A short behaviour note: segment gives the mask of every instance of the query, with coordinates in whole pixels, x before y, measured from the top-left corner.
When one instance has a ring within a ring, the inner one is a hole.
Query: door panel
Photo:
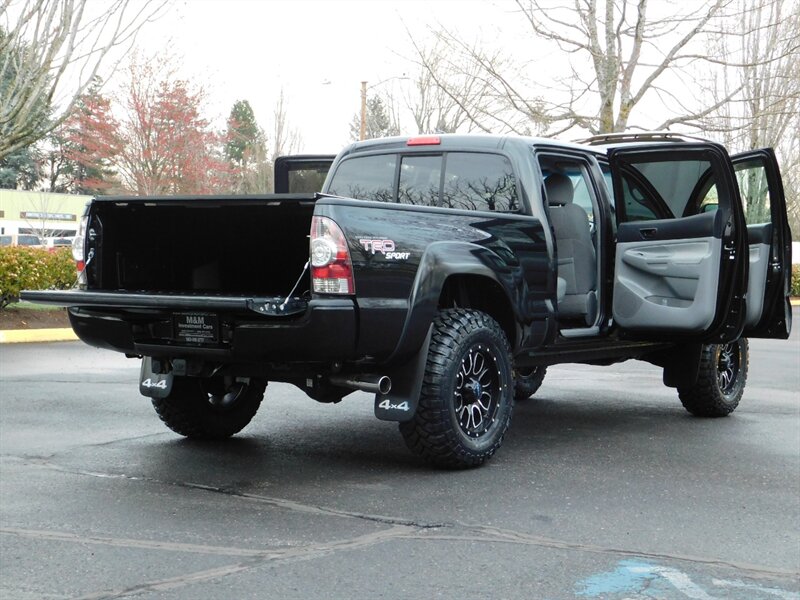
[[[624,204],[625,181],[636,181],[640,193],[650,196],[648,204],[668,207],[669,218],[621,223],[618,228],[612,305],[614,321],[622,330],[643,339],[675,339],[697,341],[725,341],[737,339],[744,325],[744,295],[747,278],[746,229],[732,165],[725,150],[716,144],[703,143],[674,146],[655,145],[612,149],[609,153],[617,205]],[[714,211],[700,212],[698,195],[713,186]]]
[[[791,271],[791,232],[788,225],[785,200],[780,172],[774,152],[769,148],[737,155],[732,158],[744,209],[748,232],[750,270],[746,295],[747,311],[746,325],[743,336],[787,339],[791,329],[791,308],[789,300]]]
[[[648,240],[618,241],[615,267],[614,302],[614,316],[618,325],[625,328],[659,331],[706,331],[714,322],[722,241],[713,235],[718,217],[712,213],[697,217],[640,223],[627,223],[620,226],[618,240],[650,236],[660,239]],[[679,235],[681,229],[686,229],[683,237]],[[692,221],[688,225],[682,221]]]

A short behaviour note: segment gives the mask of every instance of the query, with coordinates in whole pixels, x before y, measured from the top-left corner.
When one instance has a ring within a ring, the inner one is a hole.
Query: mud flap
[[[384,372],[392,380],[392,388],[388,395],[376,394],[375,399],[375,416],[381,420],[402,422],[411,420],[415,415],[422,386],[426,363],[433,330],[431,326],[425,339],[417,354],[404,364]]]
[[[142,395],[153,398],[165,398],[170,394],[173,383],[173,374],[171,371],[167,373],[157,373],[153,372],[152,357],[144,357],[141,364],[139,390]]]
[[[668,349],[655,352],[642,357],[642,360],[663,368],[663,383],[669,387],[692,387],[696,382],[698,377],[701,351],[704,345],[697,343],[688,343],[675,346]]]

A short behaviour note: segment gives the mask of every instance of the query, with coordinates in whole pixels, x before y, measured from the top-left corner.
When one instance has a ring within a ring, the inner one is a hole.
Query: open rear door
[[[613,296],[613,318],[620,330],[641,339],[725,342],[738,338],[744,326],[744,296],[747,273],[746,226],[732,164],[724,148],[712,143],[680,143],[615,148],[609,151],[618,219]],[[717,207],[712,211],[700,212],[699,208],[710,195]],[[642,217],[643,209],[652,213]]]
[[[287,155],[278,157],[275,161],[274,170],[274,193],[313,193],[321,190],[328,172],[336,155]]]
[[[780,172],[774,152],[768,148],[735,155],[732,159],[747,224],[749,251],[749,269],[746,302],[746,321],[743,335],[747,337],[774,338],[785,339],[790,336],[792,313],[789,299],[791,274],[791,233],[788,223],[784,192]]]

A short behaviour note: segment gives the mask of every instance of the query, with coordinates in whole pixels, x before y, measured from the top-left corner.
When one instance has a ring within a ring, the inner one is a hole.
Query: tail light
[[[354,283],[352,265],[346,239],[340,227],[332,220],[326,217],[316,216],[312,218],[310,241],[310,260],[311,266],[312,288],[315,293],[332,294],[354,294]]]

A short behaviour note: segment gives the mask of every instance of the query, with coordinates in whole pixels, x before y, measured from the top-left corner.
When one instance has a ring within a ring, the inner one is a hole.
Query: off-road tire
[[[680,401],[688,412],[699,417],[725,417],[736,409],[742,397],[748,373],[749,353],[748,341],[743,338],[727,344],[713,344],[704,346],[701,352],[698,378],[694,386],[678,388]]]
[[[537,366],[531,368],[515,370],[515,383],[514,387],[515,393],[515,401],[522,401],[528,399],[536,393],[541,386],[546,374],[547,366]]]
[[[475,310],[461,309],[448,309],[440,312],[433,324],[433,330],[418,407],[413,419],[398,425],[409,449],[426,460],[440,467],[457,469],[479,466],[492,456],[501,445],[511,420],[513,405],[513,377],[510,347],[505,334],[496,321],[486,314]]]
[[[252,419],[256,413],[264,396],[266,382],[252,379],[229,406],[218,406],[211,402],[215,397],[207,391],[213,382],[199,378],[187,377],[175,377],[170,394],[164,399],[153,398],[152,403],[160,419],[173,431],[188,438],[210,440],[227,438],[241,431]]]

